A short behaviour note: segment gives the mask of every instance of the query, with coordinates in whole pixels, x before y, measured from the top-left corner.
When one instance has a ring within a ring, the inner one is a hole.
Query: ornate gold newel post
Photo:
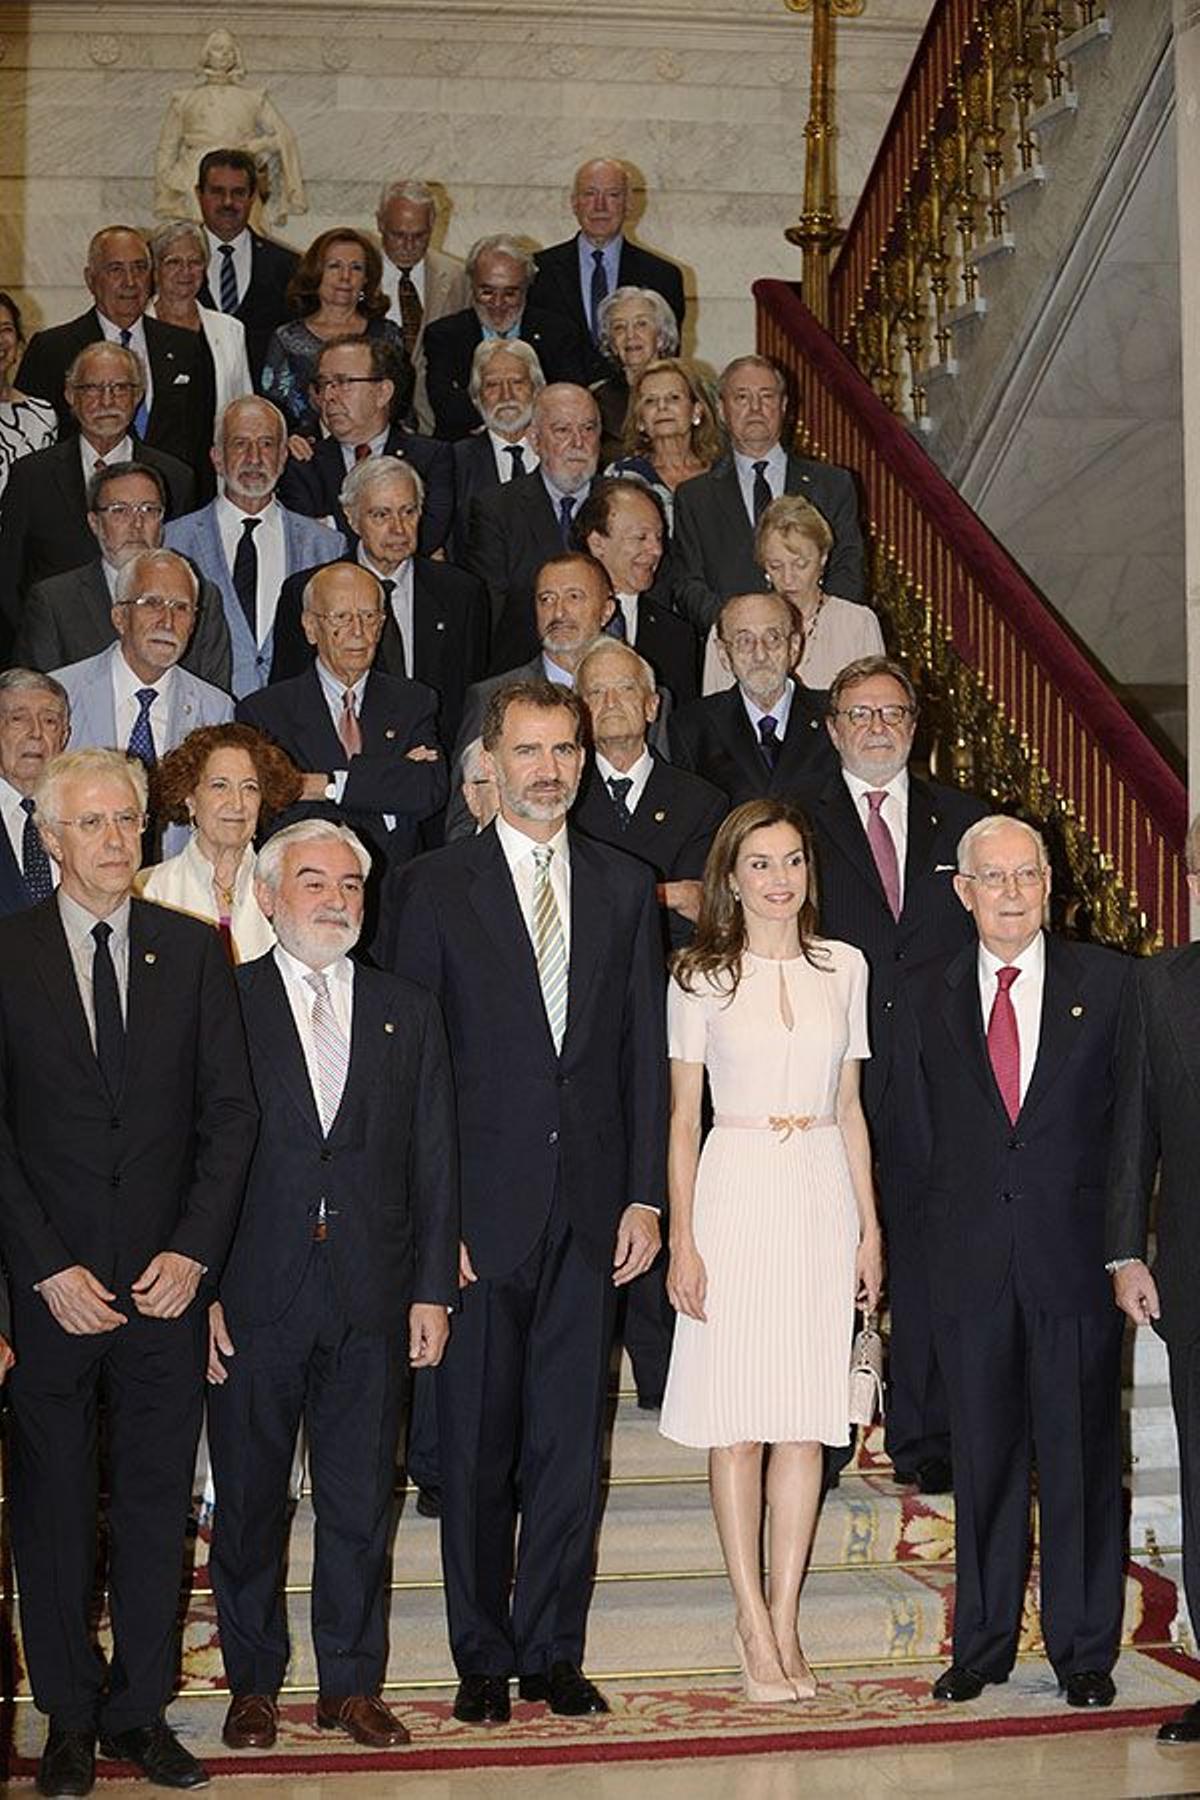
[[[831,93],[834,46],[834,15],[849,17],[861,15],[866,0],[784,0],[789,10],[800,13],[812,10],[810,105],[805,131],[806,149],[803,210],[797,223],[784,233],[789,242],[801,246],[803,297],[806,304],[823,326],[829,324],[828,291],[831,252],[843,235],[833,213],[831,151],[835,128],[832,121]]]

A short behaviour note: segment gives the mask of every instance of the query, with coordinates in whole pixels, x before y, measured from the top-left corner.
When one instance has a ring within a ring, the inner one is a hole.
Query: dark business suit
[[[37,1706],[65,1728],[117,1732],[152,1723],[169,1700],[175,1675],[181,1555],[201,1413],[206,1336],[204,1299],[198,1297],[176,1321],[144,1319],[131,1304],[130,1286],[158,1251],[177,1250],[215,1273],[224,1261],[255,1136],[256,1112],[232,976],[216,935],[207,925],[137,899],[131,901],[125,1073],[118,1095],[111,1094],[96,1061],[56,898],[0,922],[0,1247],[11,1276],[18,1363],[11,1384],[11,1527],[21,1592],[23,1645]],[[81,1263],[113,1291],[129,1322],[110,1333],[76,1336],[63,1330],[33,1288],[42,1278]],[[96,1555],[97,1401],[106,1401],[109,1480],[109,1587],[116,1648],[107,1695],[89,1630]]]
[[[568,320],[583,343],[591,343],[591,321],[583,305],[577,235],[535,253],[538,272],[529,293],[535,307],[556,313]],[[678,325],[682,327],[685,310],[683,274],[677,265],[623,237],[618,267],[617,287],[631,286],[651,289],[661,295],[672,310]],[[611,373],[611,365],[600,353],[592,349],[588,379],[601,379]]]
[[[1122,1614],[1123,1523],[1120,1423],[1120,1322],[1104,1267],[1104,1194],[1113,1120],[1117,1021],[1130,962],[1103,948],[1048,937],[1037,1057],[1017,1119],[1011,1124],[988,1059],[975,944],[910,973],[900,991],[895,1081],[906,1090],[901,1166],[923,1217],[939,1357],[949,1393],[955,1474],[956,1586],[953,1661],[989,1679],[1004,1680],[1016,1655],[1029,1557],[1031,1457],[1038,1469],[1041,1559],[1041,1618],[1048,1656],[1061,1682],[1082,1671],[1107,1673],[1117,1656]]]
[[[1184,1582],[1190,1616],[1200,1620],[1200,1302],[1200,1216],[1196,1204],[1197,1171],[1200,1167],[1200,945],[1192,944],[1135,963],[1128,985],[1118,1038],[1117,1093],[1109,1173],[1103,1260],[1146,1259],[1151,1197],[1156,1170],[1159,1174],[1153,1271],[1162,1314],[1153,1326],[1168,1346],[1172,1404],[1178,1433],[1183,1522]]]
[[[765,577],[753,558],[754,529],[744,501],[733,456],[726,455],[707,472],[682,483],[676,491],[673,534],[675,605],[704,633],[713,624],[725,600],[744,593],[765,591]],[[821,512],[835,537],[822,580],[827,591],[849,600],[862,601],[866,594],[863,547],[857,490],[849,470],[789,454],[785,482],[785,493],[802,495]]]
[[[389,432],[383,453],[404,459],[420,476],[426,490],[418,540],[418,551],[427,556],[444,547],[449,539],[454,515],[454,466],[451,446],[394,425]],[[315,518],[331,517],[336,528],[341,531],[352,549],[358,542],[337,498],[348,475],[341,445],[334,437],[322,438],[307,463],[289,457],[278,487],[278,499],[291,510]]]
[[[492,441],[486,429],[480,428],[469,436],[458,440],[452,446],[455,474],[454,547],[455,560],[464,561],[474,503],[478,496],[502,485]],[[526,472],[532,472],[533,456],[525,452]]]
[[[797,796],[814,830],[821,929],[825,936],[854,944],[866,957],[870,968],[869,1019],[870,1058],[862,1065],[862,1097],[872,1137],[887,1245],[890,1324],[886,1445],[895,1466],[903,1472],[915,1471],[923,1461],[949,1458],[949,1419],[945,1394],[934,1353],[927,1265],[920,1243],[918,1220],[905,1209],[905,1197],[895,1181],[892,1073],[896,990],[904,971],[976,941],[975,926],[953,889],[957,843],[968,826],[986,814],[987,807],[973,795],[910,775],[901,914],[897,921],[889,908],[861,819],[840,768],[819,784]]]
[[[96,558],[96,539],[88,523],[86,491],[78,436],[73,435],[13,463],[0,503],[0,604],[15,630],[19,624],[25,596],[33,583],[74,569]],[[167,491],[167,518],[180,517],[194,505],[195,483],[190,469],[177,459],[138,440],[131,435],[133,459],[153,467],[163,478]]]
[[[648,593],[639,596],[636,631],[632,647],[652,665],[659,686],[668,689],[677,708],[695,699],[699,693],[700,642],[690,622],[671,611]]]
[[[698,699],[672,713],[668,728],[670,761],[704,778],[727,795],[731,808],[756,797],[797,798],[799,788],[837,769],[837,760],[824,723],[827,701],[826,692],[794,684],[787,728],[774,770],[768,769],[738,687]]]
[[[234,314],[244,324],[249,365],[254,385],[258,389],[268,346],[274,330],[292,316],[294,310],[287,299],[287,288],[299,260],[295,252],[282,245],[251,231],[251,274]],[[200,303],[220,311],[219,299],[212,296],[207,279],[198,296]]]
[[[454,1108],[445,1034],[429,995],[371,967],[354,969],[349,1066],[340,1105],[328,1132],[324,1132],[293,1014],[273,952],[239,969],[237,978],[262,1121],[242,1210],[218,1294],[235,1351],[225,1383],[209,1389],[209,1431],[217,1506],[210,1564],[218,1607],[222,1653],[232,1694],[276,1694],[282,1685],[289,1653],[285,1600],[278,1577],[287,1538],[289,1474],[299,1421],[305,1419],[316,1515],[312,1618],[320,1691],[326,1697],[378,1693],[384,1679],[387,1649],[388,1559],[396,1449],[406,1381],[409,1303],[452,1305],[457,1297],[458,1229]],[[325,1201],[327,1238],[313,1241],[321,1201]]]
[[[451,441],[467,436],[478,428],[481,418],[468,392],[474,351],[483,340],[483,329],[473,305],[432,321],[425,327],[424,336],[428,397],[434,413],[434,436]],[[556,314],[526,305],[516,334],[536,352],[547,382],[585,382],[588,358],[583,340],[572,326]]]
[[[146,316],[142,318],[153,393],[145,434],[146,444],[183,462],[191,470],[203,470],[208,464],[214,397],[211,362],[203,350],[203,335]],[[105,338],[94,307],[75,319],[33,334],[23,356],[16,381],[20,391],[51,401],[58,416],[60,438],[74,436],[79,426],[66,401],[64,387],[66,372],[80,350]]]
[[[14,913],[25,911],[34,903],[26,886],[23,871],[6,829],[0,823],[0,917],[6,917]]]
[[[562,554],[566,547],[561,525],[539,469],[476,496],[462,558],[464,566],[484,582],[490,598],[492,635],[491,667],[503,670],[529,658],[537,647],[533,618],[533,588],[538,569],[550,558]],[[586,497],[586,488],[579,496],[580,505]]]
[[[531,940],[494,826],[476,837],[449,845],[404,870],[398,882],[396,965],[440,999],[449,1037],[458,1108],[463,1237],[480,1280],[466,1287],[437,1382],[442,1466],[442,1546],[452,1650],[460,1674],[545,1674],[558,1659],[581,1663],[599,1512],[600,1444],[614,1298],[612,1266],[616,1225],[631,1201],[661,1205],[665,1180],[665,1056],[662,961],[652,877],[634,860],[571,831],[569,1006],[561,1054],[556,1054],[545,1012]],[[514,1476],[522,1496],[520,1552],[512,1596],[515,1515]]]
[[[392,676],[410,676],[438,693],[438,737],[444,745],[455,742],[467,687],[481,677],[486,661],[488,604],[482,587],[472,576],[446,563],[418,555],[413,558],[413,638],[410,669],[395,618],[389,610],[373,663],[376,670]],[[276,612],[271,684],[304,672],[313,662],[315,652],[304,636],[301,623],[303,590],[317,568],[291,575],[282,587]]]
[[[13,649],[14,663],[45,672],[91,657],[109,646],[117,637],[111,621],[112,601],[101,558],[96,557],[81,566],[34,583],[27,595]],[[197,570],[200,586],[197,623],[180,665],[202,679],[229,692],[231,682],[231,656],[229,634],[218,589]]]

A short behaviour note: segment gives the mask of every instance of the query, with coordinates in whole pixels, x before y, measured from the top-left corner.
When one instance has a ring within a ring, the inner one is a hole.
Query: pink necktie
[[[341,742],[347,755],[350,759],[362,751],[362,737],[360,724],[355,709],[355,697],[352,689],[346,688],[343,693],[343,707],[338,729]]]
[[[987,1027],[987,1040],[989,1057],[998,1088],[1010,1121],[1015,1122],[1020,1109],[1020,1047],[1016,1016],[1010,993],[1010,989],[1020,973],[1020,968],[1004,965],[997,972],[998,985]]]
[[[888,905],[895,919],[899,918],[901,909],[899,872],[895,843],[889,828],[881,813],[881,807],[887,795],[885,790],[876,790],[865,793],[870,808],[867,824],[867,838]]]

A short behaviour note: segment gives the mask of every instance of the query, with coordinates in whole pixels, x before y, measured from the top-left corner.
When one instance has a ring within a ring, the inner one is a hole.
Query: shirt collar
[[[752,457],[737,451],[733,453],[736,467],[743,480],[752,480],[755,462],[764,461],[772,474],[781,468],[786,472],[787,455],[782,445],[777,442],[764,456]]]
[[[337,679],[318,656],[315,660],[315,668],[322,688],[328,700],[340,711],[343,705],[343,695],[347,691],[345,685]],[[354,695],[356,712],[361,716],[365,688],[370,672],[369,668],[349,689]]]
[[[863,798],[867,793],[882,791],[894,797],[901,808],[907,810],[909,787],[909,772],[906,764],[888,783],[874,784],[864,780],[851,772],[843,766],[842,775],[857,810],[861,812]]]
[[[233,239],[226,240],[219,237],[205,226],[204,227],[210,248],[210,257],[218,253],[222,244],[227,242],[235,253],[245,244],[251,240],[251,234],[248,227],[244,227]]]
[[[55,893],[63,926],[69,944],[78,948],[91,938],[91,934],[98,920],[98,916],[68,895],[60,884]],[[123,947],[128,941],[130,913],[130,900],[128,896],[117,908],[105,917],[111,928],[110,949],[115,951]]]
[[[574,676],[553,661],[549,654],[543,650],[541,654],[541,659],[546,680],[568,687],[573,690],[575,686]]]
[[[1012,966],[1031,976],[1041,976],[1044,970],[1045,958],[1045,932],[1040,930],[1028,946],[1010,963],[996,956],[980,942],[978,946],[978,965],[981,982],[994,981],[998,970],[1003,967]]]
[[[642,753],[628,769],[622,770],[618,769],[607,760],[599,750],[594,750],[594,762],[598,773],[606,785],[613,779],[631,778],[635,789],[647,779],[653,768],[653,756],[644,744]]]
[[[508,822],[499,812],[495,820],[495,829],[510,870],[540,847],[539,841],[533,839]],[[566,819],[553,837],[547,840],[547,845],[564,864],[569,867],[569,845]]]
[[[392,571],[386,574],[369,558],[360,539],[357,554],[357,558],[360,565],[376,576],[381,582],[389,580],[395,583],[401,582],[412,567],[412,557],[406,558]]]
[[[279,512],[278,502],[273,495],[264,508],[258,513],[252,513],[245,511],[223,491],[217,498],[216,505],[219,520],[234,521],[240,526],[241,522],[248,518],[254,518],[266,523],[272,521]]]
[[[130,668],[119,642],[114,645],[113,667],[115,688],[118,705],[123,699],[132,702],[139,691],[152,689],[162,698],[169,693],[176,670],[175,664],[154,681],[144,681]]]
[[[339,985],[348,988],[353,985],[354,965],[346,954],[340,954],[329,964],[319,971],[315,970],[288,951],[277,940],[273,952],[277,965],[285,979],[304,986],[304,990],[310,997],[313,991],[305,978],[315,973],[323,974],[331,985]]]
[[[769,716],[775,718],[777,728],[776,735],[781,738],[785,736],[787,728],[795,685],[794,679],[788,676],[783,694],[771,709],[760,708],[744,691],[739,689],[743,703],[753,726],[757,732],[759,721]]]

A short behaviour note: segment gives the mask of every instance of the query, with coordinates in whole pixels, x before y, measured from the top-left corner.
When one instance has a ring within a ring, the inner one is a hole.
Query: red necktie
[[[343,693],[342,713],[338,729],[340,740],[348,758],[352,758],[362,751],[362,737],[360,724],[355,709],[355,697],[352,689],[346,688]]]
[[[870,809],[866,828],[868,841],[888,905],[895,919],[899,919],[901,908],[899,869],[895,843],[890,830],[881,813],[881,807],[887,796],[887,790],[875,790],[865,793]]]
[[[371,445],[368,441],[355,446],[354,453],[355,463],[360,462],[369,458],[372,454]]]
[[[1020,1047],[1016,1016],[1010,990],[1021,971],[1018,967],[1004,966],[997,971],[998,987],[987,1026],[987,1040],[989,1057],[998,1088],[1010,1121],[1015,1122],[1020,1109]]]

